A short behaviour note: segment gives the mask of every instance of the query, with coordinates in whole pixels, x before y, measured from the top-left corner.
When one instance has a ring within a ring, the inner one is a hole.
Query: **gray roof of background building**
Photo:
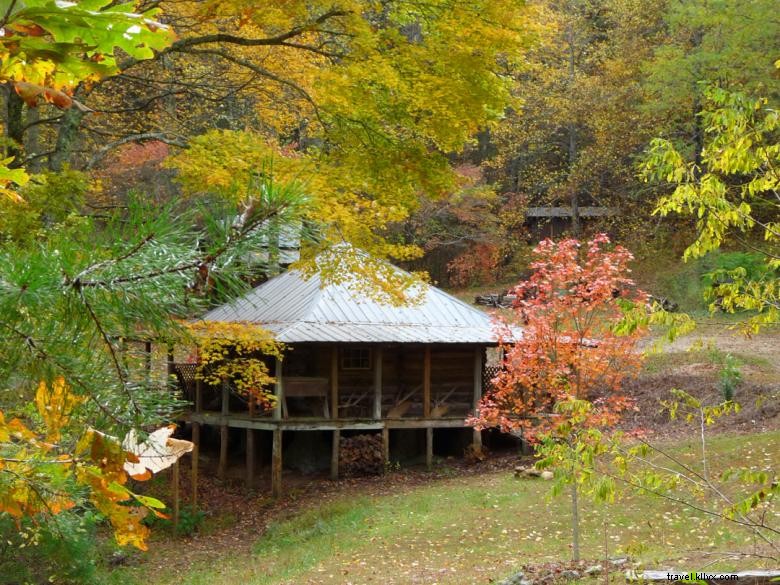
[[[323,283],[318,272],[307,278],[299,270],[290,270],[260,285],[239,299],[211,310],[202,317],[206,321],[231,322],[247,322],[260,325],[272,332],[279,341],[287,343],[317,342],[366,343],[449,343],[496,344],[497,335],[489,315],[430,285],[418,285],[418,302],[401,306],[395,306],[367,296],[348,283]],[[406,274],[399,268],[394,267],[399,273]]]

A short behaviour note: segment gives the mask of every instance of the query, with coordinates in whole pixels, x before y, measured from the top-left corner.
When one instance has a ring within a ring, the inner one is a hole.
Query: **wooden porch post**
[[[199,379],[196,379],[195,388],[195,412],[198,413],[202,412],[202,397],[203,381]]]
[[[340,437],[340,430],[332,430],[332,446],[331,463],[330,476],[332,480],[337,480],[339,473],[339,459]]]
[[[483,390],[482,384],[483,368],[483,348],[475,348],[474,353],[473,386],[473,406],[475,417],[478,413],[478,410]],[[473,445],[476,450],[481,450],[482,446],[482,437],[481,430],[473,429]]]
[[[390,458],[389,456],[390,452],[389,437],[389,429],[386,425],[382,427],[382,436],[383,458],[383,462],[386,466],[389,462]]]
[[[151,341],[146,341],[144,345],[145,349],[145,362],[146,380],[148,384],[151,380],[152,358],[152,345]]]
[[[433,427],[426,427],[426,466],[428,470],[432,470],[433,458]]]
[[[276,498],[281,495],[282,481],[282,430],[278,427],[272,431],[273,435],[272,452],[271,486],[272,497]]]
[[[173,344],[168,344],[167,351],[167,374],[169,378],[168,382],[170,382],[170,376],[175,375],[174,358],[174,348]]]
[[[227,418],[229,414],[229,383],[227,379],[223,379],[222,383],[221,404],[222,422],[220,436],[220,453],[218,469],[218,477],[223,480],[226,476],[228,453],[229,428]]]
[[[423,382],[423,415],[426,419],[430,417],[431,407],[431,350],[430,345],[426,345],[424,353]]]
[[[173,523],[174,534],[178,534],[178,530],[180,515],[180,462],[178,459],[173,463],[172,474]]]
[[[379,345],[375,351],[374,376],[374,393],[373,414],[373,418],[379,420],[382,416],[382,377],[383,355],[383,348]]]
[[[254,429],[248,428],[246,431],[246,484],[249,489],[253,487],[255,471],[255,433]]]
[[[331,417],[336,420],[339,416],[338,409],[338,389],[339,385],[338,376],[338,346],[334,345],[332,348],[331,357],[330,391],[331,395],[330,397],[331,403]]]
[[[276,397],[276,403],[273,412],[273,418],[276,420],[281,420],[282,416],[283,403],[284,399],[283,388],[283,362],[278,356],[275,363],[275,389],[274,393]]]
[[[201,427],[200,423],[194,422],[192,425],[192,437],[193,449],[191,453],[191,499],[193,510],[197,508],[198,490],[199,456],[200,435]]]

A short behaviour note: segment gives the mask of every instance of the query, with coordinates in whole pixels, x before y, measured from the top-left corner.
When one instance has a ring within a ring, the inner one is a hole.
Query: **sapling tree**
[[[739,455],[729,457],[729,466],[713,466],[713,455],[708,430],[722,419],[740,411],[740,405],[730,400],[710,404],[682,390],[673,389],[669,399],[662,401],[663,408],[672,419],[681,419],[693,428],[698,436],[698,447],[692,457],[657,442],[638,435],[629,443],[618,433],[612,436],[608,446],[601,444],[602,452],[609,451],[598,471],[599,476],[618,483],[631,492],[668,501],[702,516],[727,523],[746,531],[755,543],[754,552],[709,553],[729,558],[754,557],[765,560],[774,565],[780,560],[780,528],[776,506],[780,488],[777,474],[769,462],[758,465],[740,462],[750,460]]]
[[[645,330],[641,319],[632,319],[629,326],[624,316],[647,304],[647,295],[634,286],[628,265],[632,258],[631,252],[620,246],[611,246],[608,236],[601,234],[584,244],[570,238],[557,243],[546,239],[534,250],[533,275],[513,289],[518,298],[511,316],[498,324],[503,336],[503,367],[493,382],[494,388],[480,403],[478,413],[470,422],[479,428],[497,426],[506,431],[521,431],[527,439],[540,445],[541,465],[554,467],[558,475],[557,489],[569,484],[572,504],[572,547],[575,560],[579,558],[579,495],[581,490],[593,488],[604,492],[605,486],[597,487],[591,472],[593,460],[603,449],[601,430],[613,427],[632,402],[621,392],[624,381],[637,374],[641,364],[641,356],[636,347]]]

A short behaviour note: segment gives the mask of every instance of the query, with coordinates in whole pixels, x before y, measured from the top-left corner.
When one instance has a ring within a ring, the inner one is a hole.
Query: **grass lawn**
[[[167,568],[161,553],[135,566],[119,568],[106,575],[106,585],[176,584],[190,585],[337,584],[450,584],[487,583],[520,569],[521,565],[569,559],[569,498],[548,499],[550,484],[541,480],[516,480],[508,470],[472,476],[440,479],[389,495],[375,496],[361,495],[359,488],[321,505],[309,507],[287,519],[271,526],[265,534],[244,534],[254,544],[249,551],[237,553],[216,538],[213,553],[176,568]],[[633,496],[606,506],[583,502],[583,558],[596,559],[630,553],[649,567],[676,567],[687,570],[702,569],[712,551],[750,550],[753,540],[733,526],[725,526],[656,498]],[[737,462],[759,468],[778,464],[780,457],[780,432],[713,438],[711,456],[714,470]],[[681,456],[694,458],[697,442],[676,444],[675,448]],[[738,567],[735,561],[719,565],[725,569]],[[175,554],[176,546],[164,546],[169,554]],[[756,568],[756,561],[746,561],[743,566]]]

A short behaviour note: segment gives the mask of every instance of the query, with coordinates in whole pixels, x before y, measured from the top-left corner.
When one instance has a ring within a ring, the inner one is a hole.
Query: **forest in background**
[[[689,315],[667,313],[663,297],[697,317],[706,309],[729,313],[751,333],[775,326],[780,315],[780,113],[780,19],[771,0],[527,0],[273,0],[260,6],[253,0],[157,0],[125,5],[108,0],[0,0],[0,73],[4,156],[0,160],[0,572],[19,582],[87,583],[105,558],[92,554],[96,541],[145,549],[156,522],[165,520],[166,502],[142,486],[158,471],[140,463],[136,453],[155,432],[168,436],[185,404],[174,382],[145,375],[143,345],[198,347],[199,364],[218,379],[239,377],[241,395],[263,411],[273,404],[271,371],[257,355],[279,356],[283,348],[257,325],[191,327],[190,319],[278,272],[289,249],[301,253],[301,270],[312,270],[315,254],[324,283],[368,276],[364,293],[404,302],[406,286],[423,277],[448,288],[497,291],[527,280],[514,314],[537,358],[529,373],[506,367],[509,403],[527,386],[560,392],[547,409],[568,408],[543,454],[573,496],[597,475],[588,461],[603,455],[597,424],[611,426],[628,402],[605,414],[589,393],[605,391],[590,343],[573,344],[569,358],[553,346],[562,339],[608,339],[640,362],[636,347],[649,325],[680,331],[693,325]],[[777,551],[761,512],[780,494],[775,472],[737,472],[739,498],[712,512],[724,522],[744,513],[742,522]],[[739,408],[724,390],[724,402],[713,406],[685,393],[675,396],[690,417],[715,421]],[[735,357],[713,353],[722,386],[732,392],[739,382]],[[616,359],[599,360],[619,369],[608,392],[620,390],[624,373]],[[642,476],[673,490],[680,475]],[[595,387],[572,393],[590,367]],[[589,487],[609,498],[614,490],[605,482]],[[384,259],[417,272],[398,276]],[[168,457],[171,464],[188,446],[183,440]],[[513,409],[529,413],[523,399]]]
[[[429,272],[434,281],[447,286],[471,286],[515,279],[527,263],[530,247],[543,236],[607,231],[618,241],[627,241],[641,259],[667,249],[679,254],[695,236],[695,221],[651,216],[659,196],[669,191],[668,185],[641,181],[637,167],[652,138],[667,137],[692,161],[700,164],[706,129],[699,114],[707,105],[707,86],[743,91],[776,104],[780,77],[774,64],[780,43],[780,27],[774,2],[589,0],[472,3],[447,14],[403,14],[403,3],[357,6],[367,17],[355,20],[351,6],[321,11],[311,32],[296,28],[300,15],[283,7],[261,12],[240,2],[154,2],[179,38],[151,59],[119,59],[117,74],[77,84],[72,96],[81,106],[62,110],[5,87],[4,148],[15,164],[41,174],[29,203],[34,225],[3,226],[6,236],[110,205],[123,204],[131,191],[159,204],[242,191],[251,171],[273,157],[278,174],[300,178],[317,201],[314,217],[339,226],[335,234],[369,250]],[[526,218],[528,209],[549,206],[568,208],[571,218]],[[61,198],[56,187],[46,187],[46,175],[64,171],[73,196]],[[607,216],[582,217],[582,207],[608,209]]]

